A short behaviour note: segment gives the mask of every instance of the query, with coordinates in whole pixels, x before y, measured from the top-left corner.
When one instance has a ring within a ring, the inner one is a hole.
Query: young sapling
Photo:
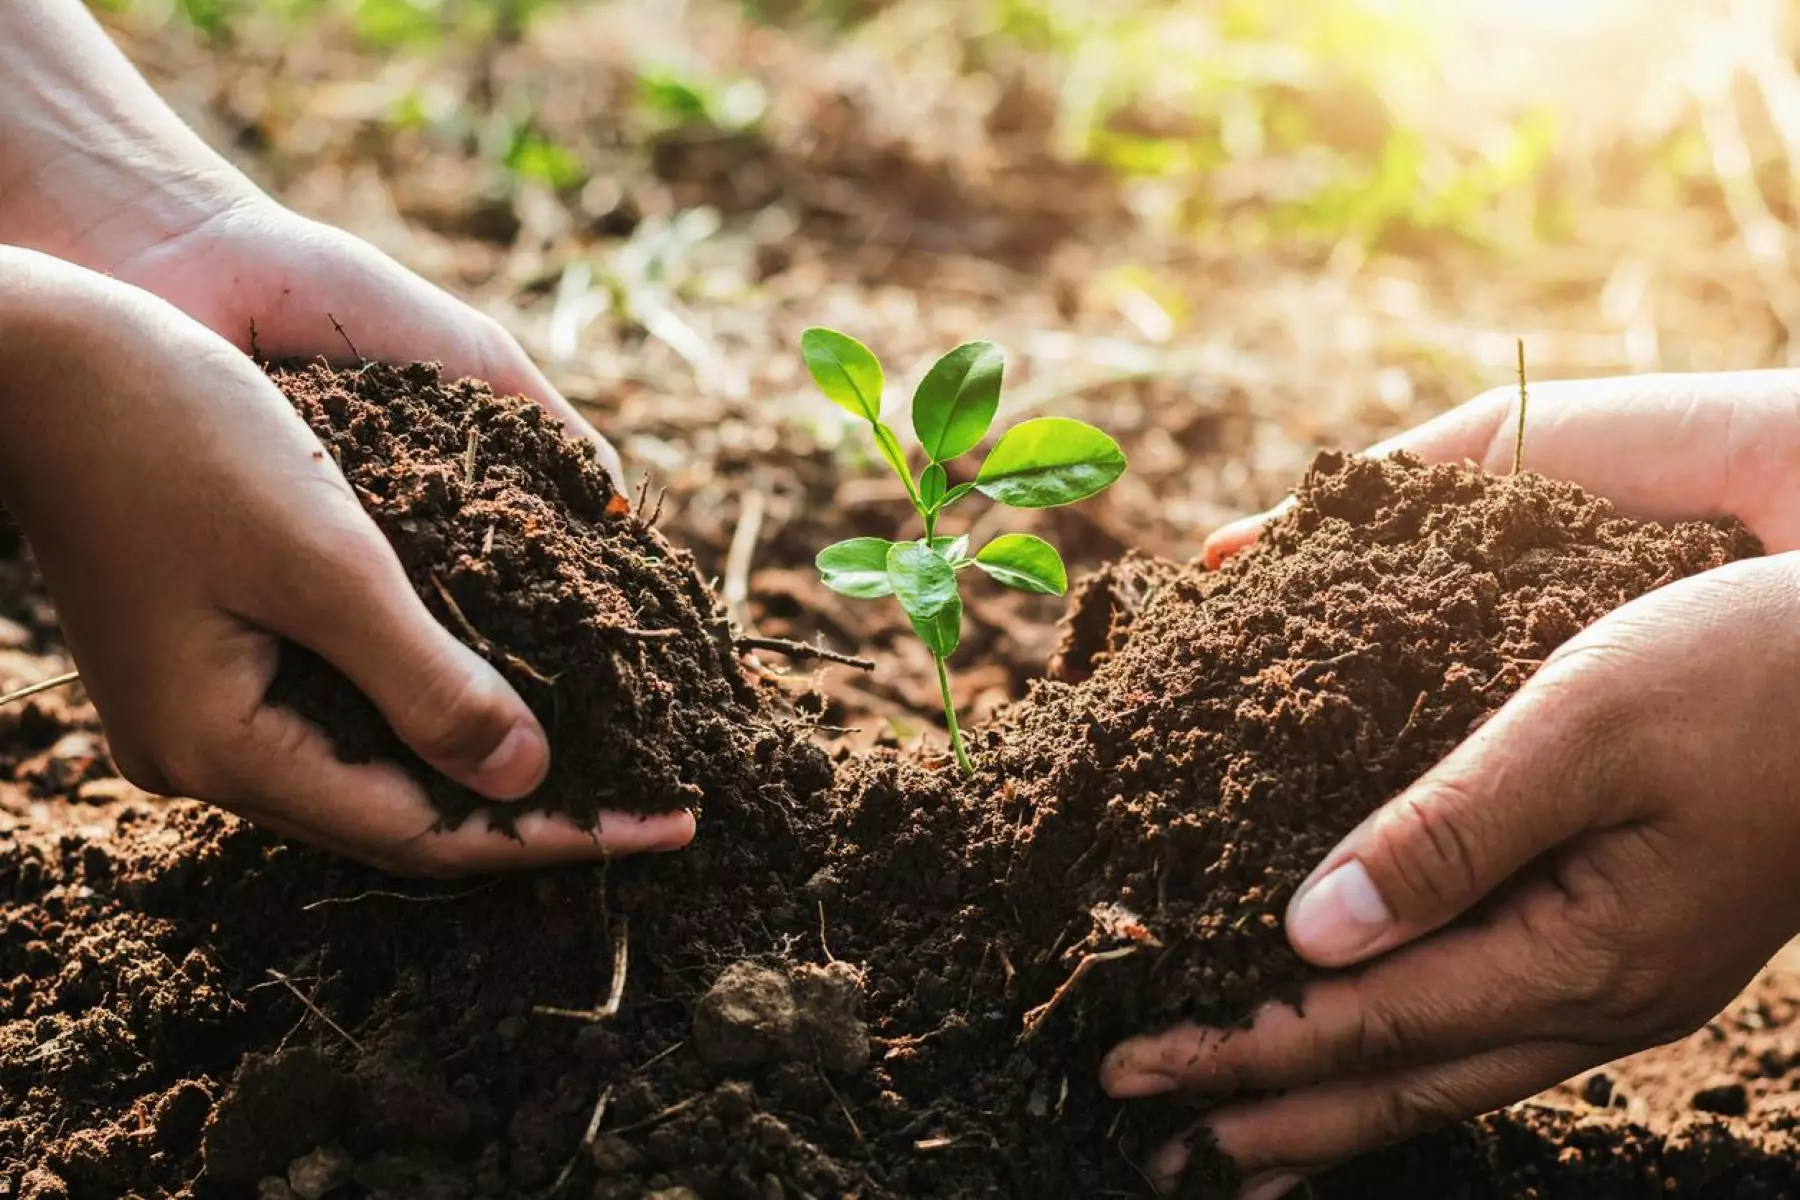
[[[943,514],[974,491],[1011,508],[1050,508],[1083,500],[1109,487],[1126,469],[1126,459],[1114,439],[1091,425],[1063,417],[1034,417],[1003,433],[970,481],[950,486],[946,464],[974,450],[990,430],[999,404],[1006,358],[998,345],[978,341],[961,345],[938,360],[920,383],[912,400],[912,428],[928,459],[915,479],[896,433],[880,419],[885,373],[873,352],[850,336],[831,329],[811,328],[801,336],[802,351],[811,376],[828,399],[868,424],[880,456],[900,479],[923,526],[922,538],[894,543],[878,537],[853,538],[825,548],[815,560],[823,582],[837,593],[864,600],[895,596],[934,659],[953,751],[963,772],[973,773],[956,714],[946,665],[960,643],[963,611],[957,576],[973,566],[1007,588],[1062,596],[1067,590],[1067,571],[1055,547],[1029,534],[1004,534],[971,554],[969,536],[939,536],[938,525]]]

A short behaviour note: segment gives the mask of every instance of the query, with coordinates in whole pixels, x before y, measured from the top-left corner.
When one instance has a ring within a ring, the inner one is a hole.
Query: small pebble
[[[1614,1085],[1610,1076],[1602,1070],[1589,1076],[1582,1086],[1582,1095],[1585,1102],[1594,1107],[1605,1108],[1611,1105],[1614,1093]]]
[[[1738,1117],[1747,1114],[1749,1107],[1747,1092],[1742,1082],[1731,1078],[1722,1078],[1711,1082],[1693,1094],[1692,1105],[1696,1110],[1724,1116]]]
[[[527,1029],[527,1023],[523,1018],[515,1016],[509,1016],[499,1021],[495,1030],[504,1041],[514,1041],[523,1036]]]
[[[255,1200],[296,1200],[294,1192],[286,1180],[276,1176],[266,1176],[259,1181]]]
[[[321,1147],[290,1162],[287,1173],[287,1181],[297,1200],[318,1200],[350,1182],[354,1169],[354,1159],[343,1149],[335,1144]]]

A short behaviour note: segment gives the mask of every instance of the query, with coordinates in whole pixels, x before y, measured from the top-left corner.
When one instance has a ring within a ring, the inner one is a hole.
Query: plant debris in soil
[[[621,495],[586,443],[569,437],[537,404],[496,395],[478,381],[447,381],[428,363],[401,368],[372,363],[347,371],[316,363],[273,371],[274,380],[313,428],[395,550],[420,598],[437,618],[497,668],[538,716],[552,743],[552,770],[538,790],[520,804],[496,806],[431,770],[396,738],[369,701],[327,662],[300,647],[287,647],[269,696],[325,729],[344,761],[393,760],[413,769],[450,825],[481,809],[504,825],[534,808],[566,814],[591,827],[599,810],[646,813],[700,805],[706,796],[756,786],[745,726],[757,708],[735,664],[729,627],[686,554],[669,545]]]
[[[577,454],[572,475],[532,474],[554,429],[524,411],[415,367],[383,374],[407,418],[390,422],[338,376],[313,376],[314,419],[418,581],[459,565],[457,602],[494,656],[539,654],[544,673],[574,665],[525,633],[551,621],[568,646],[607,647],[608,625],[656,619],[683,630],[681,669],[735,706],[734,762],[689,763],[656,739],[696,738],[677,706],[627,731],[707,790],[707,815],[689,852],[457,886],[410,884],[276,840],[197,803],[148,801],[110,777],[78,698],[34,698],[0,734],[0,1093],[0,1196],[34,1200],[132,1195],[769,1200],[780,1197],[1078,1197],[1148,1194],[1132,1162],[1193,1117],[1179,1102],[1113,1103],[1094,1084],[1098,1056],[1115,1037],[1180,1017],[1232,1022],[1307,978],[1280,938],[1278,912],[1316,856],[1501,704],[1558,643],[1632,595],[1760,549],[1737,524],[1640,525],[1566,484],[1325,456],[1262,545],[1221,572],[1132,559],[1083,589],[1053,681],[978,733],[976,780],[891,751],[831,762],[773,725],[710,632],[708,595],[685,574],[651,575],[636,602],[621,561],[669,551],[622,515]],[[1523,1109],[1464,1124],[1320,1180],[1321,1196],[1778,1196],[1800,1189],[1787,1096],[1800,1060],[1788,1024],[1800,980],[1771,976],[1751,1018],[1670,1050],[1660,1078],[1706,1081],[1650,1114],[1631,1108],[1632,1081],[1660,1077],[1632,1064],[1554,1112]],[[495,440],[472,495],[454,491],[470,428]],[[1203,1154],[1190,1193],[1229,1195],[1231,1168]],[[478,555],[490,520],[518,535],[501,568]],[[315,710],[361,737],[379,720],[336,703]]]

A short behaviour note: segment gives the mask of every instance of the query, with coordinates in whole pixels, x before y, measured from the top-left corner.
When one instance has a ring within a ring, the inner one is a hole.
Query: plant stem
[[[945,660],[941,657],[934,656],[952,747],[958,763],[965,775],[973,775],[974,771],[964,745],[951,693],[949,678]]]

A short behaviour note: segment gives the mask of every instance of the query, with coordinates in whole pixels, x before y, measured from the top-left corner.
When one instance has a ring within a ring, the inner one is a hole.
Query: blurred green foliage
[[[941,31],[929,48],[974,73],[1029,61],[1053,88],[1055,149],[1161,191],[1165,218],[1195,235],[1355,244],[1371,251],[1426,235],[1500,247],[1557,235],[1559,217],[1547,183],[1558,131],[1549,111],[1528,112],[1461,145],[1406,121],[1391,100],[1397,91],[1429,85],[1433,0],[936,0],[734,0],[752,22],[815,28],[822,38],[861,38],[878,52],[893,39],[900,18]],[[326,19],[346,26],[370,49],[427,51],[440,45],[474,46],[496,37],[516,37],[542,11],[582,0],[91,0],[99,7],[161,14],[186,21],[209,38],[229,42],[241,21],[276,22],[288,28]],[[634,94],[636,125],[648,137],[700,128],[735,134],[758,129],[768,103],[764,84],[690,60],[669,61],[666,48],[639,65]],[[495,152],[510,175],[567,190],[586,180],[580,157],[525,120],[515,119]],[[422,125],[424,114],[398,108],[396,125]]]

